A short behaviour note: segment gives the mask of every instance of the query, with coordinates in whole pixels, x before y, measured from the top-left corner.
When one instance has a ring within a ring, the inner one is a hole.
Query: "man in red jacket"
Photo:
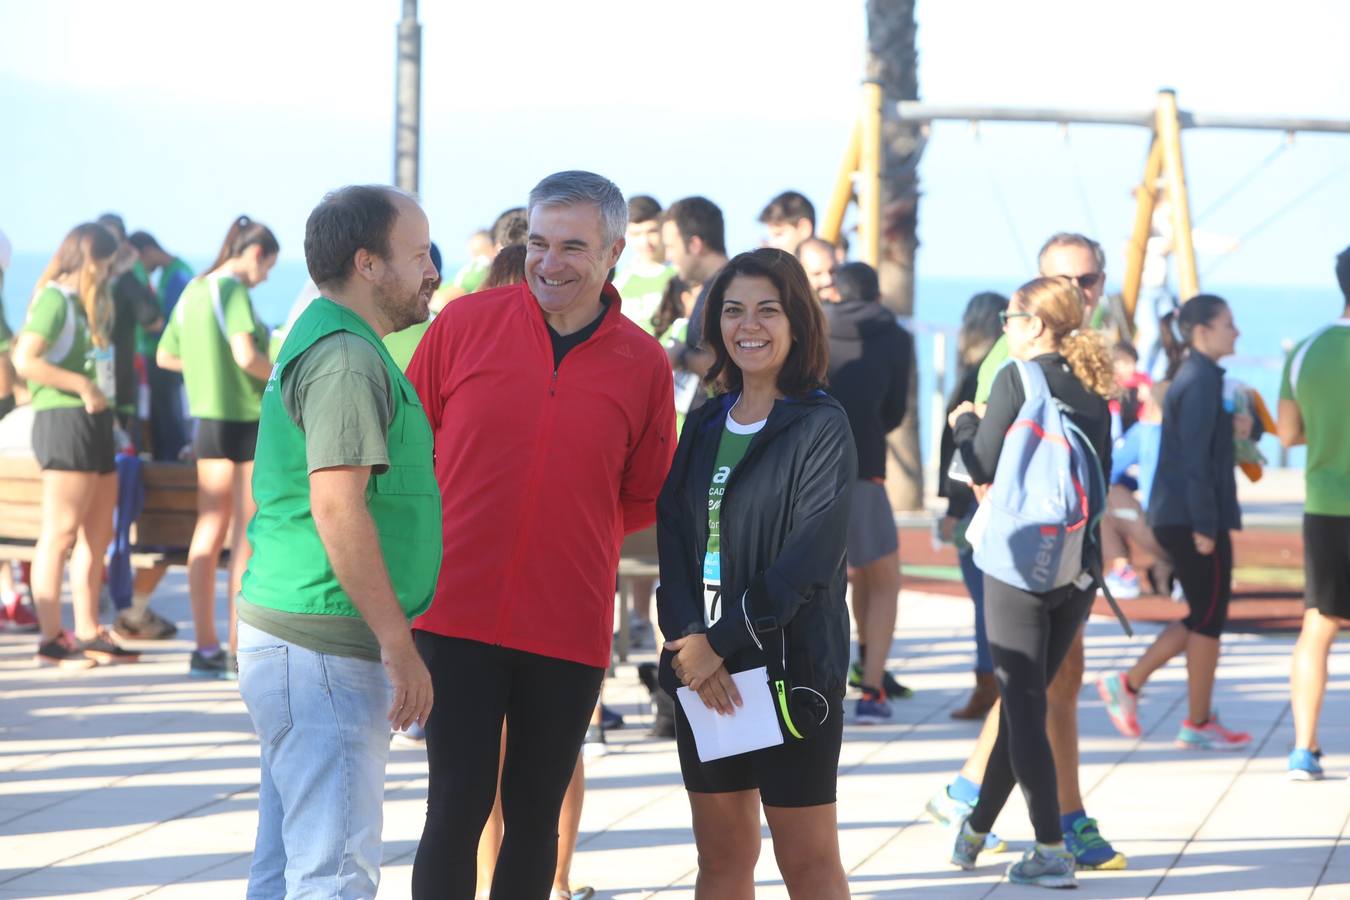
[[[624,315],[608,275],[623,250],[628,208],[617,186],[587,171],[547,176],[530,194],[525,283],[468,295],[445,307],[422,340],[407,370],[433,429],[437,479],[442,494],[444,557],[432,607],[414,622],[416,642],[432,674],[437,706],[426,726],[429,767],[428,814],[413,873],[413,897],[471,900],[475,895],[475,847],[494,800],[501,724],[507,722],[507,747],[501,781],[505,830],[493,881],[493,897],[547,897],[554,871],[559,810],[610,655],[616,570],[622,538],[655,522],[655,503],[674,451],[673,389],[669,364],[661,346]]]

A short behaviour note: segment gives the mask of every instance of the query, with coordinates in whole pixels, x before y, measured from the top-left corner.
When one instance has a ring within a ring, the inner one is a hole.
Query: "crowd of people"
[[[142,457],[195,464],[199,503],[188,555],[195,677],[235,679],[261,741],[259,821],[248,896],[373,896],[379,886],[384,778],[392,731],[425,743],[429,775],[426,823],[413,868],[414,897],[585,899],[570,883],[589,747],[603,742],[602,684],[612,661],[616,570],[626,536],[655,539],[660,576],[638,584],[632,645],[660,651],[654,686],[666,693],[698,854],[697,897],[752,899],[762,811],[788,893],[817,900],[850,896],[838,844],[836,786],[849,689],[857,690],[849,723],[886,724],[911,691],[888,671],[900,589],[898,532],[884,486],[888,436],[906,416],[915,343],[882,303],[877,272],[817,234],[811,202],[789,190],[764,207],[765,246],[730,256],[721,209],[700,195],[663,206],[587,171],[552,174],[472,240],[469,263],[444,278],[427,217],[414,198],[387,186],[346,186],[326,196],[307,220],[303,251],[313,284],[272,341],[248,295],[267,278],[281,247],[267,226],[242,216],[230,225],[216,260],[199,272],[112,214],[71,229],[33,289],[18,335],[4,337],[0,408],[32,407],[32,450],[42,471],[42,525],[29,580],[36,616],[3,584],[5,622],[38,631],[37,663],[71,669],[137,661],[126,641],[168,638],[177,628],[147,606],[163,569],[141,573],[110,628],[100,624],[99,599],[119,495]],[[1137,597],[1142,583],[1189,606],[1128,669],[1096,679],[1112,724],[1139,737],[1138,705],[1152,673],[1184,653],[1189,703],[1176,743],[1193,750],[1242,750],[1252,737],[1223,726],[1212,703],[1233,580],[1232,531],[1242,527],[1234,474],[1249,443],[1271,424],[1285,446],[1307,442],[1306,619],[1294,656],[1292,778],[1321,778],[1317,732],[1332,640],[1350,617],[1350,426],[1335,397],[1350,372],[1350,249],[1335,264],[1347,310],[1289,354],[1275,424],[1219,366],[1240,336],[1228,303],[1213,294],[1189,299],[1162,328],[1169,363],[1158,381],[1141,372],[1128,337],[1102,322],[1106,253],[1091,237],[1059,232],[1041,247],[1038,275],[1008,295],[978,293],[965,308],[942,457],[940,540],[954,545],[975,612],[975,687],[952,718],[984,722],[969,759],[927,807],[951,832],[953,865],[974,868],[1015,785],[1024,795],[1036,841],[1007,871],[1011,882],[1070,888],[1079,869],[1124,869],[1128,863],[1087,813],[1078,780],[1078,705],[1085,677],[1084,626],[1097,595]],[[773,724],[738,733],[737,752],[718,750],[707,717],[736,717],[747,705],[769,710]],[[229,550],[228,635],[216,633],[216,571]],[[75,632],[63,630],[59,596],[68,563]]]

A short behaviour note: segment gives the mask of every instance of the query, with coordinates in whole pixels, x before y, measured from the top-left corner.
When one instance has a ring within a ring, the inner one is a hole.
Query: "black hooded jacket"
[[[846,414],[838,403],[820,390],[804,398],[779,400],[727,482],[720,512],[721,572],[727,612],[709,629],[704,625],[703,562],[708,536],[708,493],[719,443],[735,394],[716,397],[689,415],[656,508],[661,581],[656,594],[660,628],[669,640],[706,631],[712,648],[723,658],[730,673],[765,664],[744,608],[747,592],[754,609],[770,608],[787,637],[790,670],[827,696],[844,694],[849,657],[849,620],[845,602],[845,544],[856,456]],[[672,694],[678,685],[671,666],[672,653],[663,650],[660,665],[661,684]]]
[[[913,353],[913,337],[896,322],[894,314],[879,302],[854,301],[822,304],[829,331],[829,391],[842,405],[848,416],[857,449],[859,478],[884,479],[886,462],[886,435],[900,424],[905,415]]]

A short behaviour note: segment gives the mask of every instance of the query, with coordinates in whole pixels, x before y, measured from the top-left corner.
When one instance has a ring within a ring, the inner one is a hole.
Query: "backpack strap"
[[[73,295],[54,281],[47,283],[48,288],[54,289],[61,293],[65,301],[66,307],[65,314],[61,330],[44,356],[47,362],[57,365],[68,355],[73,347],[75,337],[77,313],[74,306]]]
[[[219,283],[220,276],[208,276],[207,280],[210,292],[213,310],[221,335],[228,344],[229,338]]]
[[[1039,399],[1051,397],[1048,384],[1039,364],[1029,364],[1025,361],[1011,357],[1007,363],[1014,366],[1020,377],[1024,390],[1025,400]]]
[[[1089,475],[1089,513],[1090,517],[1086,534],[1089,544],[1087,572],[1106,599],[1113,613],[1127,636],[1134,637],[1134,631],[1128,618],[1106,585],[1103,568],[1102,548],[1098,539],[1100,522],[1106,513],[1108,488],[1103,467],[1094,446],[1083,431],[1066,416],[1064,421],[1069,432],[1085,453]]]

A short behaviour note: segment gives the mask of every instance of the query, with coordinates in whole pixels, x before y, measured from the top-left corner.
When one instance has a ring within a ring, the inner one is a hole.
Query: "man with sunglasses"
[[[1079,869],[1124,869],[1128,861],[1098,831],[1096,820],[1087,816],[1079,784],[1079,761],[1077,704],[1084,677],[1084,635],[1082,627],[1048,690],[1047,731],[1054,756],[1063,829],[1067,848],[1073,852]],[[1039,274],[1044,277],[1067,277],[1074,280],[1083,292],[1085,310],[1084,325],[1091,323],[1105,287],[1105,255],[1099,243],[1079,233],[1060,232],[1049,237],[1038,254]],[[974,750],[956,779],[928,803],[929,812],[940,821],[958,821],[974,804],[997,733],[999,706],[990,711]],[[999,338],[980,367],[975,402],[980,407],[987,402],[995,376],[1009,358],[1007,336]],[[1006,313],[1000,318],[1006,326],[1007,318],[1026,314]]]

